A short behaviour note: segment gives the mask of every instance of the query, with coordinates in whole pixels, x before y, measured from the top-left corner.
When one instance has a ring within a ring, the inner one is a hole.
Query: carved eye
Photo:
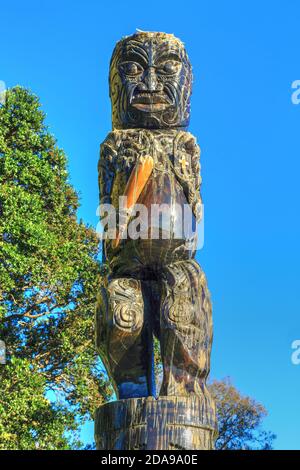
[[[131,76],[135,76],[141,74],[143,71],[143,69],[141,65],[135,62],[131,62],[127,61],[129,62],[124,62],[118,65],[121,72],[127,75]]]
[[[159,66],[159,72],[164,74],[168,74],[171,75],[176,73],[180,70],[181,66],[181,63],[178,61],[172,60],[170,60],[163,63]]]

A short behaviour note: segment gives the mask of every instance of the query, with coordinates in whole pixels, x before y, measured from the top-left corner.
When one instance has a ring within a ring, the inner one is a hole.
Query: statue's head
[[[188,126],[190,111],[190,100],[192,80],[192,71],[190,62],[183,44],[180,40],[171,34],[152,32],[138,32],[133,35],[124,38],[118,42],[113,52],[110,65],[110,94],[112,106],[112,118],[113,128],[121,129],[132,128],[184,128]]]

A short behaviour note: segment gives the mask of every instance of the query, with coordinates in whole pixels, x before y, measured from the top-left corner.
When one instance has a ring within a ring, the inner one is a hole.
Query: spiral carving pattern
[[[128,331],[135,331],[140,329],[143,324],[143,309],[144,311],[143,301],[140,284],[140,281],[134,279],[121,278],[111,281],[109,287],[110,300],[113,313],[113,322],[120,329]]]

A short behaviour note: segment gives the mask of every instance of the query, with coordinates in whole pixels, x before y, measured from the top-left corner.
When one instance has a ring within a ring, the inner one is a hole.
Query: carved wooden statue
[[[171,34],[151,32],[138,32],[117,42],[111,61],[109,78],[113,129],[102,144],[99,165],[100,202],[120,210],[120,196],[125,202],[125,218],[120,211],[114,236],[106,238],[103,243],[104,260],[109,265],[109,272],[99,295],[96,317],[97,348],[114,384],[118,400],[102,406],[96,412],[95,435],[98,449],[212,449],[216,433],[215,407],[205,383],[209,372],[212,335],[212,309],[205,275],[195,259],[194,228],[201,217],[200,178],[200,150],[193,135],[186,131],[189,122],[192,69],[183,43]],[[156,398],[153,355],[153,335],[160,340],[163,368],[163,377],[159,397]],[[129,237],[128,232],[135,204],[147,209],[146,224],[140,224],[140,237]],[[183,210],[186,205],[191,209],[191,222],[183,233]],[[158,206],[162,212],[156,220],[151,214]],[[167,215],[168,227],[161,220]]]

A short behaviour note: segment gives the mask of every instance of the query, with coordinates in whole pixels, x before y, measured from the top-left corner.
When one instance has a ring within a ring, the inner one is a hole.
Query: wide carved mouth
[[[131,106],[139,110],[147,112],[153,112],[163,110],[170,106],[172,104],[166,95],[162,93],[154,92],[148,92],[143,91],[138,93],[133,96],[131,102]]]

